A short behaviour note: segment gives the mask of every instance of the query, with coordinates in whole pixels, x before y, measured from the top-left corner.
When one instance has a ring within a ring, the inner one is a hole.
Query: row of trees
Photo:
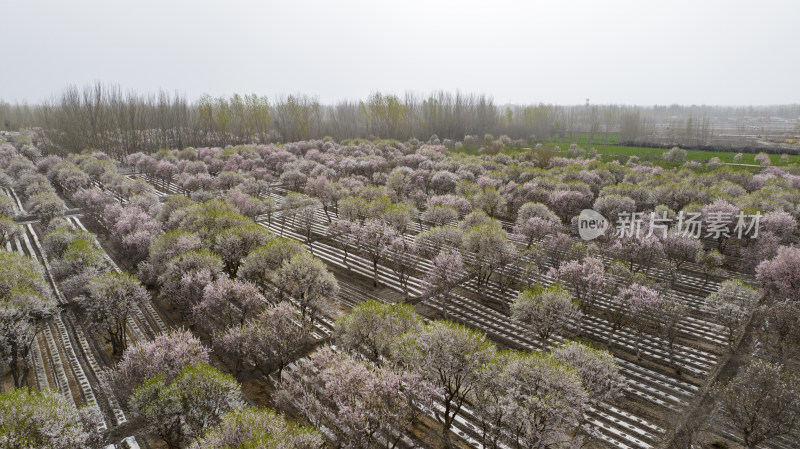
[[[104,380],[132,413],[130,419],[149,432],[163,440],[169,449],[194,448],[261,447],[273,446],[312,449],[321,447],[324,440],[318,431],[294,423],[272,410],[246,406],[239,383],[233,378],[208,365],[209,351],[187,331],[177,331],[157,337],[153,342],[143,342],[129,349],[121,360],[107,375]],[[101,443],[103,436],[96,431],[100,417],[96,408],[84,407],[77,409],[61,394],[51,390],[37,391],[21,388],[0,394],[0,440],[9,448],[34,447],[48,449],[62,449],[70,447],[92,447]]]
[[[520,206],[529,201],[544,203],[565,223],[581,208],[596,206],[602,212],[624,211],[621,206],[633,207],[638,213],[664,204],[671,219],[679,212],[693,212],[716,199],[722,199],[744,210],[759,209],[763,212],[782,210],[790,214],[797,213],[791,202],[796,184],[800,185],[797,174],[773,167],[760,174],[752,175],[740,170],[720,169],[703,174],[690,170],[677,171],[666,178],[664,169],[631,163],[628,168],[580,158],[547,157],[545,148],[510,157],[502,153],[488,161],[462,156],[445,158],[444,148],[435,146],[411,147],[402,144],[370,146],[341,146],[328,142],[309,142],[278,147],[257,145],[233,158],[214,149],[189,150],[178,153],[157,153],[151,156],[138,155],[129,159],[127,164],[156,179],[173,179],[187,194],[220,188],[225,190],[238,184],[245,195],[264,192],[258,181],[280,180],[290,187],[318,197],[325,207],[337,206],[339,198],[360,192],[367,183],[385,187],[368,191],[371,197],[386,195],[393,201],[409,202],[422,211],[431,205],[454,206],[440,201],[452,201],[447,195],[456,195],[468,200],[472,208],[481,208],[491,216],[513,219]],[[437,209],[428,215],[433,222],[445,222],[451,211]],[[536,167],[554,169],[545,177]],[[254,180],[243,178],[239,171],[250,173]],[[515,164],[509,173],[508,164]],[[445,197],[432,199],[433,194]],[[598,203],[603,196],[612,196]]]
[[[26,386],[31,363],[29,354],[40,324],[57,311],[57,304],[50,287],[44,277],[44,270],[37,261],[20,253],[0,249],[0,262],[4,268],[0,272],[0,356],[2,361],[10,370],[15,387]]]
[[[64,202],[60,199],[55,190],[47,178],[38,172],[31,159],[39,156],[40,154],[37,148],[23,144],[24,151],[18,151],[13,145],[3,143],[0,147],[0,167],[3,171],[0,181],[0,185],[4,187],[13,187],[20,197],[24,211],[38,216],[45,224],[53,218],[63,214],[66,208]],[[12,205],[7,201],[7,209]],[[18,211],[21,215],[23,210]]]
[[[340,442],[349,447],[391,447],[418,418],[421,412],[432,414],[441,424],[446,442],[454,422],[468,408],[479,424],[483,444],[487,447],[539,448],[560,446],[581,441],[586,437],[583,414],[588,406],[616,397],[625,383],[611,354],[569,341],[548,353],[525,353],[499,350],[481,333],[450,322],[438,321],[425,324],[410,305],[390,305],[368,300],[358,305],[338,321],[334,336],[338,349],[322,348],[297,365],[296,372],[282,383],[279,398],[313,422],[330,427]]]
[[[190,447],[196,448],[255,447],[265,444],[283,445],[287,447],[310,448],[320,447],[323,441],[320,433],[309,428],[297,426],[271,410],[247,407],[239,383],[232,377],[208,365],[210,350],[188,331],[174,331],[149,342],[143,342],[129,349],[117,365],[107,373],[104,381],[132,413],[132,419],[150,433],[159,437],[171,449]]]
[[[693,444],[703,440],[703,432],[731,426],[738,431],[738,436],[746,449],[755,448],[780,438],[795,440],[800,420],[800,379],[793,367],[800,352],[800,306],[797,300],[800,294],[800,285],[793,281],[800,275],[800,249],[782,245],[775,256],[758,264],[755,275],[760,289],[756,289],[737,279],[724,280],[717,291],[705,298],[713,319],[727,331],[728,347],[733,357],[734,373],[722,373],[721,378],[710,391],[710,399],[699,406],[700,419],[686,423],[674,440],[679,444]]]
[[[40,127],[46,142],[66,151],[78,151],[88,148],[100,149],[118,158],[137,151],[177,147],[296,141],[330,136],[337,140],[374,137],[404,141],[435,135],[453,142],[462,140],[465,145],[480,145],[485,134],[508,135],[515,139],[540,140],[586,134],[590,144],[616,142],[643,144],[701,146],[714,144],[715,127],[729,127],[728,119],[734,118],[737,131],[750,134],[748,118],[761,115],[795,119],[799,114],[796,106],[777,108],[641,107],[613,105],[592,106],[524,105],[497,105],[486,95],[438,92],[425,96],[409,93],[400,96],[377,92],[360,101],[342,101],[332,105],[322,105],[316,98],[305,95],[291,95],[271,100],[254,94],[215,98],[205,95],[195,100],[162,91],[154,95],[124,93],[119,86],[97,84],[81,88],[70,86],[52,100],[35,106],[0,104],[0,123],[7,129]],[[737,142],[715,141],[718,146],[733,145]]]
[[[311,255],[296,241],[278,237],[239,212],[246,208],[235,196],[243,191],[235,187],[227,197],[234,201],[212,200],[197,203],[181,195],[172,196],[161,204],[150,189],[128,196],[123,206],[113,196],[121,194],[119,175],[104,172],[98,178],[112,185],[107,192],[98,187],[87,188],[75,194],[76,201],[84,205],[107,229],[114,230],[122,246],[126,244],[125,235],[138,235],[126,230],[129,225],[150,230],[143,240],[144,251],[129,251],[134,263],[139,262],[139,275],[149,285],[154,287],[187,317],[187,322],[211,338],[215,347],[231,361],[235,372],[255,368],[266,374],[283,368],[310,339],[309,329],[326,305],[324,300],[336,297],[338,286],[335,279],[322,262]],[[77,162],[89,171],[105,159],[85,155]],[[293,300],[300,311],[299,323],[292,306],[279,302],[284,299]],[[259,202],[258,197],[246,197]]]
[[[726,376],[712,388],[714,418],[710,423],[720,426],[733,425],[746,448],[754,448],[782,437],[795,441],[800,418],[800,378],[794,368],[800,351],[800,306],[797,300],[800,290],[794,281],[800,273],[800,248],[782,246],[775,257],[760,264],[756,271],[761,290],[757,291],[737,280],[724,281],[718,291],[708,297],[706,302],[714,309],[714,318],[729,331],[730,349],[738,353],[736,375]],[[707,421],[687,425],[689,439],[696,437]],[[750,337],[743,335],[749,323],[751,331]]]
[[[42,159],[38,166],[52,178],[59,180],[66,171],[83,174],[83,182],[75,184],[72,200],[86,210],[127,252],[131,266],[139,265],[140,277],[149,285],[156,287],[200,328],[210,334],[234,325],[244,325],[247,320],[256,318],[266,304],[279,302],[284,295],[297,300],[303,317],[312,324],[322,306],[321,298],[336,296],[336,282],[321,262],[311,256],[296,242],[278,238],[240,213],[236,206],[246,209],[233,194],[227,196],[235,201],[215,200],[197,203],[183,196],[173,196],[162,205],[152,188],[142,181],[133,181],[117,173],[116,164],[100,153],[70,156],[66,161],[54,156]],[[70,233],[63,228],[51,233],[65,240]],[[70,270],[72,278],[79,278],[80,270]],[[91,179],[103,187],[89,186]],[[187,284],[187,278],[194,278],[197,282]],[[238,188],[230,192],[242,193]]]
[[[169,448],[198,447],[225,447],[280,442],[291,447],[319,447],[323,440],[317,431],[295,425],[273,411],[246,407],[237,381],[209,366],[208,350],[188,332],[171,333],[128,349],[127,321],[138,305],[150,297],[138,279],[128,274],[114,271],[91,233],[74,229],[67,220],[57,218],[43,224],[46,233],[42,241],[43,252],[51,264],[53,277],[65,299],[76,306],[85,323],[111,345],[113,356],[123,358],[104,380],[142,428],[165,441]],[[255,360],[256,369],[280,363],[279,369],[294,358],[301,343],[309,339],[307,324],[298,321],[295,310],[285,303],[271,307],[256,284],[227,277],[219,255],[202,249],[200,238],[226,257],[228,270],[235,274],[240,260],[249,252],[241,246],[243,237],[251,247],[271,240],[275,237],[224,203],[211,203],[199,211],[189,199],[162,215],[161,205],[148,188],[143,190],[121,180],[102,155],[63,159],[45,158],[14,175],[38,174],[43,186],[51,180],[66,194],[71,194],[108,228],[116,230],[124,247],[127,226],[142,226],[143,219],[156,223],[144,252],[149,256],[149,244],[163,229],[159,217],[167,221],[176,208],[183,216],[174,225],[197,231],[176,236],[164,233],[154,246],[153,259],[163,259],[163,248],[178,239],[178,251],[167,259],[171,269],[161,277],[143,265],[143,276],[162,288],[162,293],[181,307],[189,307],[199,328],[211,334],[237,325],[246,328],[242,338],[227,339],[232,346],[258,349],[260,357],[248,349],[240,352]],[[35,392],[19,389],[1,397],[0,439],[13,447],[83,447],[100,443],[96,428],[101,419],[97,407],[74,408],[63,397],[47,391]],[[29,367],[27,354],[39,324],[55,311],[55,302],[38,264],[21,254],[2,250],[0,254],[8,268],[2,289],[3,320],[0,346],[18,385],[24,384]],[[297,256],[283,265],[278,259],[279,279],[286,287],[277,294],[305,292],[308,303],[315,300],[305,287],[315,281],[304,267],[309,263],[319,270],[319,261],[302,259],[302,247],[289,245]],[[323,265],[321,274],[328,283],[313,291],[335,292],[336,284]],[[90,179],[109,181],[115,190],[103,190],[90,186]],[[194,275],[204,282],[190,287],[181,283]],[[201,301],[190,301],[191,294],[199,290]],[[115,198],[127,191],[124,207]],[[199,223],[216,210],[221,216]],[[219,334],[220,345],[225,345],[225,335]],[[259,329],[258,336],[248,330]],[[215,238],[224,229],[226,235]]]
[[[600,240],[599,249],[627,264],[630,271],[647,270],[655,264],[668,266],[674,281],[677,271],[689,263],[701,268],[708,279],[721,265],[738,212],[763,212],[758,239],[737,240],[742,247],[744,268],[753,269],[758,262],[775,255],[779,246],[791,242],[796,225],[797,174],[772,167],[757,175],[723,169],[706,174],[685,170],[670,172],[643,165],[622,166],[575,159],[558,160],[558,166],[544,172],[526,165],[525,154],[513,159],[505,155],[477,158],[445,157],[436,147],[426,146],[410,154],[405,146],[343,147],[327,142],[288,144],[281,149],[260,147],[225,155],[210,149],[158,153],[152,157],[139,155],[128,162],[155,177],[159,171],[147,167],[168,166],[175,177],[199,171],[215,181],[191,192],[198,199],[208,196],[208,189],[240,186],[227,196],[243,211],[255,205],[253,216],[265,211],[269,222],[274,202],[254,197],[270,190],[264,181],[278,177],[293,189],[303,189],[321,203],[324,211],[335,208],[345,223],[336,222],[329,232],[345,251],[355,247],[363,254],[383,255],[382,246],[369,244],[373,239],[358,238],[358,230],[392,229],[401,234],[414,219],[436,227],[453,223],[478,207],[485,215],[516,219],[515,234],[546,252],[550,263],[558,267],[571,243],[568,237],[557,233],[574,227],[571,218],[583,207],[591,206],[614,221],[629,209],[641,214],[647,222],[649,211],[672,222],[674,230],[679,215],[699,214],[699,225],[708,227],[718,217],[729,221],[728,228],[715,236],[717,249],[704,250],[700,240],[674,232],[662,233],[656,229],[655,237]],[[298,218],[304,234],[310,238],[317,203],[298,193],[290,193],[282,203],[281,223]],[[435,231],[452,240],[464,240],[447,227]],[[392,242],[385,232],[364,233],[383,236],[374,242]],[[472,215],[463,228],[478,224],[480,215]],[[645,222],[640,232],[647,236],[650,227]],[[397,274],[401,284],[406,273]],[[250,173],[253,178],[234,172]]]
[[[482,334],[445,321],[426,324],[408,305],[387,305],[368,300],[338,321],[334,338],[344,353],[325,346],[301,361],[279,385],[276,401],[316,425],[325,425],[337,444],[347,447],[392,447],[424,413],[434,415],[443,425],[443,436],[447,441],[454,421],[469,403],[481,427],[482,440],[487,447],[509,446],[542,448],[576,442],[592,436],[583,429],[585,408],[618,395],[624,383],[611,354],[577,343],[567,343],[544,355],[499,351]],[[103,380],[133,414],[129,418],[164,441],[169,448],[198,447],[253,447],[270,442],[301,448],[318,447],[323,443],[319,432],[293,424],[271,411],[246,406],[237,380],[209,366],[209,350],[188,331],[176,331],[130,348]],[[84,445],[98,440],[88,408],[75,411],[58,395],[17,390],[0,397],[0,410],[9,409],[1,418],[3,435],[11,442],[26,440],[40,447],[62,448],[71,444]],[[42,432],[43,427],[64,429],[61,433]],[[292,336],[285,335],[283,344],[292,343]]]
[[[37,344],[36,337],[52,316],[61,312],[56,296],[46,278],[45,271],[38,261],[6,246],[13,239],[19,249],[20,241],[28,238],[26,232],[10,216],[22,217],[25,210],[9,196],[2,195],[2,213],[3,247],[0,251],[3,269],[0,275],[0,360],[9,368],[15,388],[0,395],[0,439],[5,447],[20,447],[65,448],[99,444],[101,439],[96,430],[102,419],[98,407],[87,406],[76,409],[71,399],[53,390],[33,391],[27,388],[32,359],[31,348]],[[27,142],[18,142],[20,149],[7,144],[0,146],[0,177],[4,187],[13,189],[19,193],[28,211],[39,215],[42,223],[54,229],[44,241],[45,257],[58,253],[52,273],[55,279],[72,281],[99,264],[90,242],[59,226],[64,221],[55,217],[64,213],[64,204],[46,177],[40,174],[30,158],[39,157],[38,151]]]

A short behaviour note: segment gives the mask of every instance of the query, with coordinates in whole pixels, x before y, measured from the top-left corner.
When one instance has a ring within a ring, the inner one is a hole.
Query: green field
[[[588,144],[588,134],[576,135],[574,140],[566,139],[555,140],[542,144],[549,146],[558,146],[565,152],[569,147],[571,143],[576,143],[579,147],[588,150],[594,147],[605,162],[616,159],[624,164],[629,156],[637,155],[641,161],[648,161],[666,166],[675,164],[665,164],[662,159],[662,155],[670,149],[626,146],[621,146],[617,144],[618,135],[614,133],[610,134],[608,139],[609,144],[605,146],[605,135],[601,133],[596,134],[592,144]],[[707,162],[713,157],[718,157],[724,163],[734,163],[733,159],[737,152],[713,151],[707,151],[687,149],[687,160],[696,160],[703,163]],[[749,164],[758,165],[753,159],[759,152],[743,152],[741,164]],[[787,165],[780,162],[781,154],[768,154],[772,165]],[[789,165],[800,164],[800,155],[789,155]]]
[[[542,142],[543,146],[551,148],[557,146],[561,149],[556,156],[566,157],[566,153],[572,143],[577,143],[579,147],[587,151],[594,148],[600,156],[601,160],[605,162],[616,160],[624,164],[630,156],[638,156],[641,162],[647,162],[667,168],[680,167],[683,163],[664,163],[662,155],[670,149],[645,147],[623,146],[614,143],[608,145],[596,143],[605,141],[604,136],[600,135],[594,139],[595,144],[588,145],[587,135],[583,134],[581,138],[570,141],[566,140]],[[723,163],[733,164],[736,152],[692,150],[687,149],[686,161],[697,161],[704,164],[714,157],[718,157]],[[800,165],[800,155],[790,155],[788,164],[781,162],[781,154],[768,154],[772,166]],[[759,165],[753,160],[759,152],[744,152],[740,164],[749,165]],[[479,146],[460,149],[459,152],[470,154],[479,154]],[[507,154],[514,154],[530,150],[523,148],[510,148],[502,151]],[[611,135],[608,140],[612,142],[616,140],[616,135]],[[759,167],[740,167],[744,169],[757,170]]]

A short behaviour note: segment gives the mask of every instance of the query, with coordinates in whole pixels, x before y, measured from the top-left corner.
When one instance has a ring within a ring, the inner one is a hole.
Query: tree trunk
[[[19,369],[16,362],[12,362],[9,366],[10,371],[12,376],[15,388],[19,388],[23,386],[20,382],[20,376]]]
[[[28,380],[28,376],[30,369],[27,365],[22,369],[22,370],[20,378],[22,386],[28,386],[29,384]]]
[[[403,290],[404,296],[404,298],[406,301],[409,297],[408,281],[408,277],[401,274],[398,274],[398,281],[400,284]]]
[[[452,420],[450,417],[450,411],[452,398],[446,398],[444,405],[445,409],[443,418],[439,420],[442,422],[442,436],[446,447],[451,448],[452,444],[450,440],[449,430],[450,430],[452,424]]]
[[[642,331],[637,331],[636,336],[635,345],[636,343],[636,352],[637,360],[641,360],[641,347]]]
[[[115,334],[111,334],[110,342],[112,346],[112,356],[117,356],[121,355],[124,351],[126,346],[125,342],[124,333],[121,335]]]
[[[668,343],[668,350],[670,361],[670,363],[678,376],[682,375],[682,371],[676,360],[675,355],[675,348],[674,341],[670,340]]]

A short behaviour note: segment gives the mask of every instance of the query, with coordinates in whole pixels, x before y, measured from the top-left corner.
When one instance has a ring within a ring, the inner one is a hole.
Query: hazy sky
[[[323,102],[363,98],[373,91],[401,94],[407,90],[426,93],[439,89],[490,94],[496,102],[580,104],[590,97],[592,103],[661,104],[800,104],[800,0],[712,0],[449,1],[427,0],[384,1],[374,0],[320,1],[228,1],[0,0],[0,100],[37,102],[46,99],[69,84],[112,83],[137,91],[176,90],[189,96],[252,93],[270,96],[295,93],[315,94]]]

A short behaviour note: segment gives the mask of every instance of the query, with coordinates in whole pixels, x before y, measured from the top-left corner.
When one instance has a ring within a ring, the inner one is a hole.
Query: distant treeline
[[[753,124],[771,117],[794,119],[800,118],[800,105],[761,107],[657,106],[592,105],[562,106],[545,104],[533,105],[497,105],[486,95],[439,92],[426,96],[407,93],[403,97],[374,93],[362,101],[344,101],[325,106],[311,96],[291,95],[270,101],[264,96],[235,94],[229,98],[204,96],[192,101],[182,95],[163,92],[153,95],[123,93],[120,86],[98,84],[80,88],[71,86],[58,97],[41,105],[16,105],[0,102],[0,125],[1,129],[41,128],[44,150],[52,152],[80,151],[86,148],[96,148],[118,157],[138,151],[152,151],[159,148],[176,148],[283,142],[331,137],[338,141],[349,138],[417,139],[428,140],[435,134],[440,140],[463,141],[468,134],[480,143],[486,133],[534,142],[582,137],[589,145],[614,143],[638,145],[739,148],[751,141],[731,138],[729,134],[764,134],[788,137],[799,132],[796,123],[770,123],[762,127]]]

